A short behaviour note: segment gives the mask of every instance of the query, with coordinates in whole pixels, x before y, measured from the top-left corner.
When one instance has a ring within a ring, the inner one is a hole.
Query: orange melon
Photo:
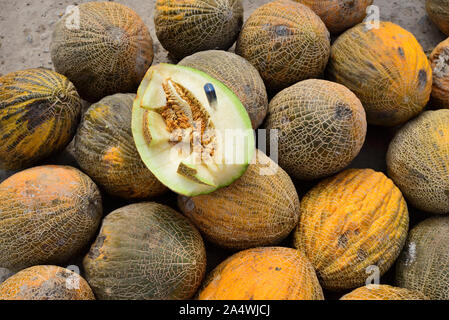
[[[388,285],[366,285],[368,286],[361,287],[354,290],[340,298],[340,300],[428,300],[430,299],[418,291],[411,290],[403,288],[395,287]]]

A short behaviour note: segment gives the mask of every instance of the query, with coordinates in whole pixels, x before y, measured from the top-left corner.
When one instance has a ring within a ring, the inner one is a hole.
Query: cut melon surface
[[[176,193],[189,196],[209,193],[219,188],[228,186],[245,172],[255,152],[255,139],[249,115],[235,94],[223,84],[205,73],[192,68],[168,64],[159,64],[149,69],[139,88],[133,105],[132,126],[134,140],[138,151],[144,163],[159,180]]]

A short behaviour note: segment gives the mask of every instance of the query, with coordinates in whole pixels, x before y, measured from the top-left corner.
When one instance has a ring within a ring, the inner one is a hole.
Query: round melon
[[[70,270],[61,267],[49,265],[40,265],[27,268],[10,277],[0,285],[0,300],[95,300],[94,294],[85,279],[84,279],[76,273]]]
[[[89,2],[81,4],[65,15],[55,24],[51,45],[51,56],[56,71],[67,76],[75,85],[82,98],[91,102],[95,102],[106,96],[121,92],[126,93],[135,92],[145,73],[153,61],[153,43],[148,29],[140,17],[131,9],[121,4],[113,2]]]
[[[298,249],[303,250],[315,269],[323,287],[332,290],[348,289],[364,285],[373,267],[378,268],[379,275],[384,274],[391,266],[399,254],[405,242],[407,236],[409,217],[406,203],[399,189],[383,173],[374,171],[370,169],[348,169],[333,177],[325,179],[307,193],[301,201],[301,215],[299,224],[294,234],[294,246]]]
[[[426,10],[431,21],[444,33],[449,36],[449,0],[426,0]]]
[[[438,106],[436,107],[449,109],[449,38],[444,41],[438,44],[432,52],[429,58],[431,63],[433,78],[432,91],[431,93],[432,103]]]
[[[366,11],[368,6],[372,5],[373,0],[294,0],[308,6],[321,18],[330,32],[334,34],[338,34],[355,25],[363,21],[367,13]]]
[[[210,241],[227,248],[238,249],[277,244],[286,237],[295,227],[299,219],[299,200],[293,183],[287,173],[262,152],[258,150],[257,157],[242,177],[229,186],[216,191],[211,194],[188,198],[181,195],[178,199],[178,203],[181,210],[198,228]]]
[[[330,175],[343,169],[357,156],[364,143],[367,129],[366,116],[364,109],[360,101],[350,90],[339,84],[323,80],[310,79],[300,82],[280,92],[270,101],[268,115],[265,127],[270,130],[277,130],[278,140],[278,149],[279,165],[295,178],[305,180],[314,179]]]
[[[307,6],[288,0],[278,0],[266,4],[255,10],[245,23],[238,39],[236,49],[236,53],[242,56],[257,68],[267,87],[272,92],[277,92],[299,81],[320,76],[323,72],[328,61],[330,50],[330,36],[326,27],[319,17]]]
[[[191,67],[202,71],[219,80],[234,92],[240,100],[249,114],[253,128],[257,128],[263,121],[267,113],[268,105],[268,100],[265,85],[256,68],[243,58],[233,53],[219,50],[207,50],[209,51],[199,52],[185,58],[177,64],[181,65]]]
[[[150,68],[139,89],[134,104],[132,118],[132,130],[137,149],[144,163],[161,182],[176,193],[191,196],[209,193],[229,185],[244,173],[253,157],[255,149],[255,139],[249,115],[236,95],[222,83],[199,70],[183,66],[167,64],[159,64]]]
[[[401,128],[391,142],[386,156],[388,174],[401,190],[409,202],[415,207],[428,212],[440,214],[449,213],[449,110],[443,109],[434,111],[427,111]]]
[[[291,248],[275,247],[265,247],[245,250],[235,254],[224,261],[209,274],[197,296],[198,300],[324,300],[323,293],[314,270],[311,264],[302,252]]]
[[[430,96],[432,84],[432,71],[426,55],[420,45],[412,34],[394,23],[388,22],[380,22],[379,28],[371,28],[369,24],[360,24],[348,30],[337,39],[332,47],[328,70],[329,79],[345,85],[359,97],[366,111],[368,123],[375,125],[392,126],[401,124],[420,113],[426,105]]]
[[[403,288],[395,287],[388,285],[366,285],[368,286],[361,287],[354,290],[340,298],[340,300],[428,300],[430,299],[418,291],[411,290]]]
[[[2,182],[0,186],[0,267],[17,271],[33,265],[44,264],[58,264],[63,263],[77,254],[86,246],[95,234],[102,216],[102,205],[100,192],[94,182],[86,175],[77,169],[66,166],[56,166],[50,165],[28,169],[15,174]]]
[[[449,275],[448,271],[449,261],[449,217],[435,217],[424,220],[413,228],[409,233],[406,244],[398,260],[396,267],[396,281],[397,285],[406,288],[419,291],[434,300],[449,300]]]
[[[83,262],[87,280],[99,299],[125,299],[129,300],[166,299],[189,299],[194,295],[203,278],[206,265],[206,257],[203,241],[199,233],[191,223],[186,218],[169,207],[151,202],[128,205],[111,213],[103,220],[100,232]]]
[[[29,69],[10,73],[0,78],[0,169],[17,170],[30,166],[64,149],[74,136],[81,112],[81,100],[73,84],[64,76],[49,70],[39,68],[37,69]]]
[[[243,24],[243,8],[241,0],[157,0],[154,19],[156,34],[162,46],[177,59],[181,59],[196,52],[213,49],[226,50],[230,48],[236,40]]]
[[[135,146],[132,134],[131,126],[132,108],[135,94],[116,94],[104,98],[97,103],[92,105],[84,114],[77,132],[74,145],[76,158],[79,165],[88,175],[111,195],[129,199],[153,197],[163,193],[167,190],[148,169],[142,161]]]

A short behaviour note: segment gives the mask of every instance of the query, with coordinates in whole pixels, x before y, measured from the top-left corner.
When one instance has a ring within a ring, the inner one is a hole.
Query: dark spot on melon
[[[419,88],[421,89],[425,88],[425,87],[427,83],[427,72],[425,70],[421,69],[419,72],[418,78]]]
[[[357,253],[357,257],[359,260],[360,261],[364,261],[367,257],[368,256],[365,250],[364,250],[360,248],[361,249],[358,249]]]
[[[278,36],[288,36],[292,34],[291,30],[286,26],[284,25],[277,25],[275,26],[274,27],[274,33]]]
[[[33,131],[37,128],[43,123],[48,120],[48,116],[45,116],[46,112],[49,116],[51,114],[48,109],[48,107],[44,101],[38,100],[31,103],[26,106],[26,112],[24,112],[23,118],[19,122],[27,122],[27,128],[29,131]]]
[[[352,117],[352,111],[350,107],[346,104],[341,102],[337,102],[335,109],[335,117],[338,119],[348,119]]]
[[[280,271],[282,269],[280,267],[276,267],[275,269],[276,271]]]
[[[106,237],[104,236],[99,236],[93,245],[91,249],[88,254],[88,257],[91,259],[96,259],[100,254],[100,250],[104,243],[104,241]]]
[[[402,47],[399,47],[398,50],[398,52],[401,57],[405,57],[405,55],[404,51]]]
[[[348,241],[348,232],[344,232],[346,233],[341,234],[338,239],[338,246],[342,248],[346,248]]]

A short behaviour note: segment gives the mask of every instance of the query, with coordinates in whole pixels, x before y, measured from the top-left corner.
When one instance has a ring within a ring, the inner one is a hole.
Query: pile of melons
[[[449,299],[449,39],[438,45],[428,58],[413,34],[392,22],[381,21],[378,26],[363,21],[372,0],[345,1],[341,0],[275,0],[259,7],[244,21],[242,0],[189,1],[157,0],[153,17],[157,37],[172,59],[173,64],[153,64],[153,41],[146,25],[134,10],[116,2],[89,2],[79,5],[79,26],[73,27],[64,15],[54,28],[50,52],[55,70],[32,68],[0,76],[0,169],[15,173],[0,183],[0,299],[301,299],[320,300],[331,297],[346,300]],[[382,169],[352,165],[362,148],[376,150],[366,139],[368,132],[392,132]],[[434,24],[449,36],[449,1],[427,0],[427,11]],[[54,159],[72,143],[76,165],[59,165]],[[230,140],[227,132],[240,132]],[[226,249],[217,261],[219,247]],[[236,42],[235,53],[228,51]]]

